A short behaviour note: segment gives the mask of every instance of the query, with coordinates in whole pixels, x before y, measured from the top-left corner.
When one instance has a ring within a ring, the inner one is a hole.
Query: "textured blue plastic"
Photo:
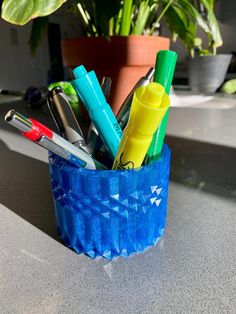
[[[155,245],[163,234],[166,218],[170,161],[170,149],[164,144],[162,154],[159,160],[136,170],[90,170],[74,166],[54,154],[50,154],[50,173],[59,235],[67,246],[73,249],[78,253],[84,253],[93,258],[102,256],[109,259],[119,256],[128,257],[131,253],[142,252],[150,246]]]

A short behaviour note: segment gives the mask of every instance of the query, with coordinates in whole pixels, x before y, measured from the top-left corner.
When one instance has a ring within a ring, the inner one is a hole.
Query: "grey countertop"
[[[6,102],[0,105],[0,148],[0,215],[0,310],[1,314],[10,313],[160,313],[236,313],[236,165],[235,134],[236,104],[217,113],[217,126],[213,124],[216,108],[186,108],[173,107],[170,116],[167,140],[172,149],[172,169],[169,196],[167,225],[165,234],[156,247],[150,248],[143,254],[137,254],[127,259],[119,258],[111,262],[104,259],[93,260],[83,255],[78,255],[63,245],[57,237],[53,206],[48,173],[47,152],[25,139],[12,128],[3,122],[3,116],[13,106]],[[13,107],[24,114],[33,117],[50,126],[47,109],[35,111],[28,109],[23,102],[15,102]],[[220,131],[211,139],[214,127],[224,129],[223,138],[231,137],[233,143],[222,145]],[[198,134],[204,127],[206,133]],[[207,124],[207,115],[211,124]],[[226,97],[222,102],[227,103]]]

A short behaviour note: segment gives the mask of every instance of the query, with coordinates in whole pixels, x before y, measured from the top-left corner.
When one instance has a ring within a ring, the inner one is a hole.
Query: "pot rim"
[[[190,56],[188,56],[188,59],[192,60],[196,59],[205,58],[220,57],[226,57],[226,56],[230,57],[231,55],[231,58],[233,54],[231,53],[224,53],[226,54],[221,53],[221,54],[212,55],[208,55],[200,56],[198,55],[193,58]]]
[[[127,41],[127,39],[133,39],[146,38],[150,40],[152,39],[154,40],[161,39],[165,39],[170,40],[170,38],[165,36],[157,35],[159,36],[153,35],[138,35],[130,34],[132,35],[124,36],[118,36],[118,35],[106,37],[104,36],[79,36],[71,38],[65,39],[64,39],[61,41],[62,43],[67,42],[82,40],[87,41],[98,40],[96,41],[101,40],[108,41],[108,42],[112,40],[120,40]]]

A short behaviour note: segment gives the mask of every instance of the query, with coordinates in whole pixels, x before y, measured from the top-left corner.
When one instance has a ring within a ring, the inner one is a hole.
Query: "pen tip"
[[[12,120],[15,113],[15,110],[13,109],[9,111],[8,111],[5,116],[5,121],[8,122]]]
[[[49,91],[49,98],[51,98],[52,99],[54,95],[56,95],[60,93],[63,93],[64,92],[62,88],[59,86],[57,86],[55,87]]]

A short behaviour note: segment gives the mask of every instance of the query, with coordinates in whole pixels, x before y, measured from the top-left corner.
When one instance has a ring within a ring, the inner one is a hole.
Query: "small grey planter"
[[[220,86],[223,83],[232,55],[228,54],[220,54],[215,56],[198,56],[194,58],[189,58],[189,65],[188,69],[189,73],[189,84],[191,91],[195,92],[214,93]]]

